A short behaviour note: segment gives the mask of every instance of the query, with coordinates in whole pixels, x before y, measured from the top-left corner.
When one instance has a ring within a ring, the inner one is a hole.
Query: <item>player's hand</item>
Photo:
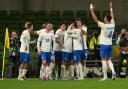
[[[65,47],[66,46],[62,45],[62,48],[65,49]]]
[[[94,10],[94,7],[92,3],[90,5],[90,10]]]
[[[73,23],[69,26],[74,27],[74,23]]]

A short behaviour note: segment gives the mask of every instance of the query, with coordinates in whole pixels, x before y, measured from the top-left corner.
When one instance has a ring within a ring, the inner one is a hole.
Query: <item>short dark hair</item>
[[[60,26],[64,24],[65,25],[67,24],[63,22],[60,22],[59,26],[60,24]]]
[[[51,21],[47,21],[45,24],[45,26],[48,24],[52,24],[52,22]]]
[[[80,21],[82,24],[82,20],[80,18],[76,18],[74,23],[74,27],[77,28],[77,21]]]
[[[25,22],[25,29],[27,29],[31,27],[33,25],[32,22]]]
[[[109,15],[105,17],[109,20],[107,21],[111,21],[112,17]]]
[[[77,18],[76,17],[75,22],[77,21],[81,21],[82,22],[81,18]]]

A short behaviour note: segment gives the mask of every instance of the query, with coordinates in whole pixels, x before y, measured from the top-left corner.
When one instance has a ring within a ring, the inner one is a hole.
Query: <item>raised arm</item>
[[[98,20],[99,21],[95,13],[94,12],[94,7],[92,3],[90,5],[91,14],[94,21],[94,22],[98,24]]]
[[[74,24],[72,24],[68,27],[67,32],[68,34],[72,34],[72,28]]]
[[[112,0],[109,0],[109,1],[110,13],[113,20],[114,20],[114,14],[112,6]]]

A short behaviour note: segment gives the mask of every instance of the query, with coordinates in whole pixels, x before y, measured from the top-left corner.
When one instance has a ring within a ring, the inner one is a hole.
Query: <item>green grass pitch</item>
[[[128,80],[124,79],[112,80],[111,79],[104,81],[100,82],[99,79],[93,79],[77,80],[52,80],[44,81],[36,79],[29,79],[24,81],[20,81],[16,79],[3,79],[5,80],[0,80],[0,89],[128,89]]]

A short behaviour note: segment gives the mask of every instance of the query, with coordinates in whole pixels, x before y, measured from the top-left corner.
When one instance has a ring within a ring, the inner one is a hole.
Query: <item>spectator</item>
[[[125,29],[122,29],[122,31],[120,35],[119,35],[117,40],[116,43],[116,44],[120,46],[120,52],[118,61],[117,72],[117,77],[120,77],[120,74],[123,60],[126,59],[128,61],[128,34]],[[128,80],[128,63],[127,61],[126,64],[126,77]]]
[[[19,50],[20,44],[19,37],[18,37],[16,32],[14,31],[12,31],[10,39],[10,43],[9,56],[9,64],[10,68],[9,66],[10,70],[8,72],[8,77],[16,77],[18,74],[19,58]]]

